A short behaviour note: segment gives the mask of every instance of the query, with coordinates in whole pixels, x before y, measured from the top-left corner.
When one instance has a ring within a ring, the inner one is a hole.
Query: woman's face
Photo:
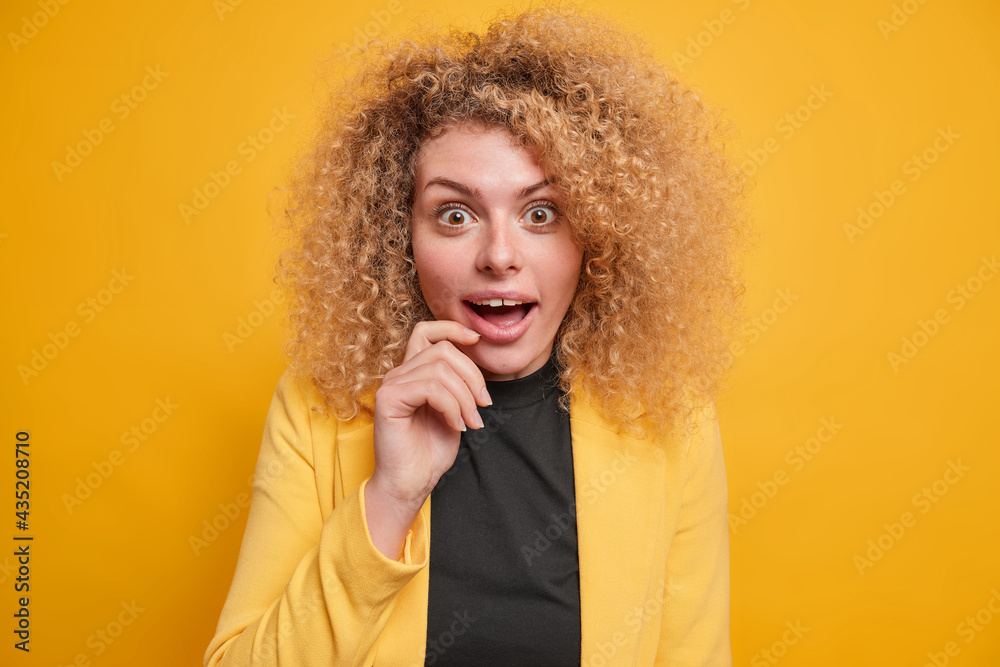
[[[458,347],[480,367],[486,380],[505,380],[523,377],[541,368],[549,358],[556,332],[574,296],[582,264],[582,248],[574,241],[569,222],[562,217],[558,192],[547,180],[533,153],[517,145],[508,130],[460,124],[450,126],[443,134],[422,144],[417,161],[411,229],[414,258],[423,296],[436,320],[453,320],[482,334],[479,343]]]

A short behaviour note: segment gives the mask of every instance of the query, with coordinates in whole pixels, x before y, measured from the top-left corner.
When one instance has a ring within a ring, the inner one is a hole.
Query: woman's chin
[[[485,380],[490,381],[503,381],[512,380],[527,376],[541,368],[548,358],[548,352],[538,355],[501,350],[490,350],[482,349],[482,342],[462,350],[477,366],[481,371]]]

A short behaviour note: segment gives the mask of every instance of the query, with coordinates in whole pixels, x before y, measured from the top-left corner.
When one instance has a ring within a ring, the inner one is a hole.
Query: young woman
[[[725,366],[724,349],[741,293],[732,268],[733,247],[742,227],[739,175],[721,154],[716,116],[654,61],[638,38],[592,16],[543,8],[492,23],[482,36],[453,32],[370,53],[370,63],[330,104],[323,129],[297,180],[292,214],[299,240],[283,259],[280,274],[293,292],[291,366],[280,380],[268,415],[242,551],[205,665],[731,665],[726,471],[712,399]]]

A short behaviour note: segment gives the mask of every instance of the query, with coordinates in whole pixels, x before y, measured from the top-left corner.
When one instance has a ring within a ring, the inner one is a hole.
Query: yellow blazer
[[[374,469],[371,412],[344,423],[309,410],[322,401],[310,381],[297,380],[286,370],[279,382],[269,410],[256,470],[247,525],[232,585],[204,659],[205,666],[383,665],[400,667],[424,665],[429,571],[430,499],[423,507],[408,535],[399,561],[386,558],[371,544],[364,513],[363,490]],[[569,404],[576,493],[583,665],[732,666],[729,627],[729,559],[728,498],[723,452],[714,408],[702,410],[690,434],[658,445],[624,436],[594,408],[581,388],[575,388]],[[461,634],[464,626],[456,620],[453,630]],[[437,643],[446,651],[447,636]]]

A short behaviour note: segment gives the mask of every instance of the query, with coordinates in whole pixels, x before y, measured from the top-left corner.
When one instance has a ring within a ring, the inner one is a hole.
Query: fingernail
[[[465,328],[465,332],[470,335],[478,336],[482,335],[480,333],[471,329],[467,328]]]
[[[482,428],[484,427],[484,423],[480,414],[476,410],[474,418],[474,422],[477,426],[478,428]]]
[[[481,391],[481,399],[487,406],[492,405],[493,402],[485,386]]]
[[[463,432],[467,431],[467,429],[466,424],[462,420],[460,430]]]

